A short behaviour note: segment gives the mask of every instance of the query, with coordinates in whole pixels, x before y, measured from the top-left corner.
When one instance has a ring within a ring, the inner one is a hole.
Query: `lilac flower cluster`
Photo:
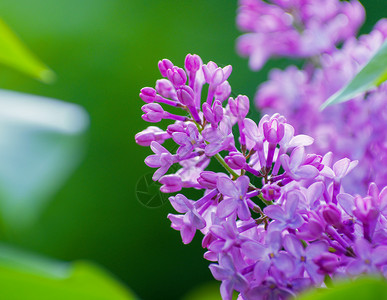
[[[374,182],[370,186],[366,197],[344,193],[342,182],[358,163],[345,158],[333,163],[330,151],[326,155],[308,154],[305,147],[312,145],[313,139],[306,135],[295,135],[294,129],[283,116],[276,114],[263,116],[258,124],[246,117],[249,110],[249,99],[242,95],[229,99],[231,88],[227,80],[231,72],[231,66],[219,67],[213,62],[203,64],[199,56],[188,54],[185,60],[185,70],[173,65],[171,61],[165,59],[159,62],[159,69],[164,78],[157,81],[155,88],[146,87],[141,90],[140,97],[147,103],[142,108],[144,121],[157,122],[163,119],[174,120],[165,131],[152,125],[135,136],[136,142],[143,146],[150,146],[154,154],[147,157],[145,163],[156,170],[152,179],[162,184],[161,190],[168,193],[175,192],[187,187],[203,190],[203,196],[197,200],[189,199],[181,193],[169,198],[171,204],[178,213],[168,215],[174,229],[180,231],[183,243],[190,243],[198,230],[203,234],[202,247],[208,250],[203,256],[212,263],[210,269],[215,279],[222,281],[220,291],[223,299],[231,299],[234,291],[239,293],[239,299],[286,299],[310,287],[325,287],[324,279],[359,275],[365,273],[387,276],[387,187],[380,191]],[[217,173],[206,169],[211,158],[216,159],[227,172]],[[162,144],[168,139],[172,139],[178,146],[176,153],[170,153]],[[182,114],[173,114],[164,110],[161,105],[181,110]],[[166,174],[172,165],[180,166],[174,174]],[[204,84],[208,84],[208,93],[203,99],[202,92]],[[234,125],[240,136],[236,141],[232,129]]]
[[[302,57],[310,57],[323,53],[329,53],[334,49],[335,45],[353,36],[364,20],[364,9],[358,1],[325,0],[321,1],[309,0],[273,0],[269,1],[257,0],[240,0],[237,21],[238,27],[243,31],[247,32],[238,39],[237,47],[241,55],[250,57],[249,66],[255,70],[260,69],[271,56]]]
[[[350,81],[353,77],[368,61],[379,48],[387,36],[387,19],[381,19],[370,34],[361,36],[357,39],[355,34],[364,17],[364,10],[357,0],[349,2],[335,0],[323,1],[294,0],[282,1],[272,1],[271,5],[259,0],[241,0],[237,22],[243,30],[254,32],[241,36],[238,42],[239,48],[244,49],[245,45],[250,45],[249,51],[244,51],[240,53],[250,55],[251,68],[258,69],[269,56],[267,54],[261,64],[254,64],[256,54],[267,50],[267,39],[279,44],[284,42],[282,36],[274,38],[280,26],[278,12],[291,15],[293,22],[289,25],[292,31],[296,30],[299,40],[285,49],[284,45],[273,44],[270,54],[286,57],[297,56],[306,59],[302,69],[290,66],[284,70],[275,69],[270,72],[268,81],[260,86],[255,97],[255,102],[259,110],[269,114],[276,112],[284,115],[297,131],[306,133],[316,138],[311,150],[316,153],[321,154],[331,151],[335,154],[335,159],[346,157],[360,162],[356,172],[352,173],[345,179],[343,184],[347,191],[354,193],[366,193],[370,181],[382,186],[387,185],[387,131],[385,130],[387,122],[387,87],[384,83],[378,88],[345,103],[330,107],[321,112],[319,108],[328,98]],[[314,41],[310,44],[315,46],[311,52],[299,50],[305,48],[302,37],[309,36],[309,32],[313,32],[312,36],[319,40],[322,38],[324,46]],[[274,31],[260,31],[259,35],[252,25],[260,23],[262,19],[271,20]],[[339,19],[346,20],[345,30],[341,30]],[[253,37],[258,35],[260,42],[253,43]],[[337,41],[342,41],[342,47],[337,47]],[[284,14],[280,19],[285,20]]]

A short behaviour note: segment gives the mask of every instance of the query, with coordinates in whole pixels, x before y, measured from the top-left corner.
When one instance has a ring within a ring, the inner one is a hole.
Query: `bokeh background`
[[[172,209],[168,203],[158,208],[147,208],[138,201],[135,193],[137,182],[152,171],[142,162],[150,151],[135,144],[133,135],[148,126],[140,117],[142,103],[138,96],[139,90],[144,86],[152,86],[159,77],[157,63],[159,59],[168,58],[177,65],[182,66],[186,53],[198,53],[205,62],[212,60],[221,65],[233,64],[233,72],[229,80],[235,94],[244,93],[252,99],[258,84],[266,79],[269,68],[286,66],[289,62],[285,60],[272,60],[260,73],[252,73],[247,66],[247,61],[235,54],[235,40],[240,33],[235,27],[236,1],[208,0],[187,1],[175,0],[68,0],[64,1],[30,0],[1,0],[0,5],[0,15],[34,53],[55,71],[57,79],[53,84],[47,85],[5,68],[0,69],[0,87],[60,99],[83,106],[89,113],[91,122],[84,161],[62,188],[57,192],[36,223],[26,229],[8,233],[3,240],[27,250],[66,261],[85,259],[95,261],[109,270],[130,287],[142,299],[181,299],[190,291],[203,284],[213,281],[206,262],[202,257],[204,252],[200,245],[201,239],[196,237],[191,245],[183,246],[178,232],[170,229],[170,223],[166,216]],[[367,12],[367,20],[361,32],[368,33],[377,20],[387,14],[385,0],[367,0],[362,2]]]

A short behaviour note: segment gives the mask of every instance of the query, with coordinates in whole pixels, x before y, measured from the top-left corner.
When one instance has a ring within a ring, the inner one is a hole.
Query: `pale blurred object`
[[[84,109],[76,105],[48,98],[3,90],[0,90],[0,214],[5,227],[19,230],[31,225],[45,206],[47,202],[62,185],[78,165],[83,157],[84,139],[89,123],[88,115]]]

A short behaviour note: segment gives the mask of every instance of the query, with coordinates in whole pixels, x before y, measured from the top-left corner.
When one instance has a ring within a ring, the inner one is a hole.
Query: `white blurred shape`
[[[85,110],[77,105],[43,97],[8,91],[0,90],[0,214],[7,229],[22,229],[32,224],[37,218],[47,202],[64,183],[80,162],[83,156],[84,136],[89,124],[89,117]]]
[[[54,130],[69,134],[76,134],[86,130],[89,123],[89,119],[87,113],[80,106],[44,97],[3,90],[0,90],[0,118],[6,121],[25,123],[27,125],[46,128],[50,130]]]

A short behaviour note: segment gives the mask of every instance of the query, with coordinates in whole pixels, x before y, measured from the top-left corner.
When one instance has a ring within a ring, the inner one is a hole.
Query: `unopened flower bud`
[[[327,223],[336,227],[341,227],[341,213],[337,207],[338,206],[332,205],[334,204],[329,204],[323,208],[322,214],[324,218]]]
[[[212,106],[212,109],[211,107],[208,103],[204,103],[203,102],[202,109],[204,116],[208,122],[214,125],[217,125],[223,118],[223,108],[221,103],[219,100],[215,100]]]
[[[149,126],[149,127],[135,135],[135,139],[136,143],[142,146],[150,146],[151,142],[154,141],[159,142],[157,143],[162,144],[166,139],[170,138],[170,135],[166,132],[155,126]]]
[[[201,172],[197,180],[200,185],[208,189],[215,189],[217,186],[217,181],[219,177],[225,176],[228,177],[223,173],[217,173],[210,171],[205,171]]]
[[[162,96],[166,98],[174,99],[175,101],[176,97],[176,92],[174,87],[170,81],[166,79],[161,79],[156,81],[156,91]]]
[[[141,108],[144,113],[142,116],[142,117],[145,121],[155,123],[159,122],[163,119],[164,113],[164,111],[160,104],[155,103],[151,103],[149,104],[143,105],[142,108]]]
[[[224,82],[216,87],[215,94],[215,99],[220,101],[221,102],[222,102],[228,98],[230,96],[231,92],[231,87],[227,80]]]
[[[340,265],[340,260],[339,262],[338,256],[332,253],[322,253],[321,255],[313,259],[313,260],[319,268],[317,272],[321,274],[330,274],[334,272]]]
[[[194,106],[194,93],[192,89],[188,86],[182,85],[184,86],[180,86],[177,90],[177,96],[180,103],[189,107]]]
[[[200,68],[202,64],[202,62],[199,56],[195,54],[188,54],[185,59],[185,67],[188,73],[189,72],[197,72]]]
[[[156,90],[150,87],[144,87],[146,88],[142,88],[139,95],[142,100],[147,103],[153,103],[155,100],[157,95]]]
[[[239,95],[235,100],[232,98],[230,98],[228,102],[231,111],[234,116],[240,119],[244,119],[248,113],[249,111],[249,100],[247,96]]]
[[[246,164],[246,159],[242,153],[238,152],[230,152],[228,156],[225,157],[225,161],[230,168],[237,170],[244,168],[244,167]]]
[[[167,76],[168,78],[174,86],[176,88],[177,88],[185,84],[187,80],[187,77],[185,71],[182,69],[174,66],[173,68],[167,70]]]
[[[269,143],[271,143],[276,144],[280,142],[284,136],[285,131],[284,122],[281,118],[278,117],[278,115],[273,115],[270,119],[262,124],[264,136]]]
[[[167,129],[167,133],[171,135],[171,137],[173,133],[178,132],[183,132],[184,134],[185,130],[185,126],[184,128],[183,124],[172,124],[168,125]]]
[[[180,191],[182,188],[182,181],[180,176],[173,174],[169,175],[165,175],[159,179],[159,182],[163,185],[160,187],[160,191],[164,193],[172,193]]]
[[[167,76],[167,70],[171,69],[173,67],[173,63],[169,60],[168,59],[164,59],[160,61],[159,60],[158,65],[159,69],[162,76],[165,77]]]

